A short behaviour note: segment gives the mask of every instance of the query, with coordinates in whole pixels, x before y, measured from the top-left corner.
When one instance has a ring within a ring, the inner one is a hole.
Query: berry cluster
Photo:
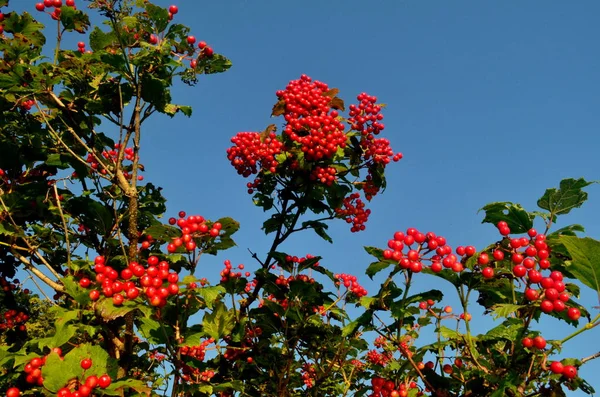
[[[26,111],[30,111],[35,104],[36,103],[35,100],[31,99],[29,99],[21,102],[20,105],[21,109],[25,110]]]
[[[572,379],[576,377],[578,372],[576,367],[572,365],[565,365],[559,361],[553,361],[550,365],[550,371],[555,374],[559,374],[563,375],[566,379]]]
[[[327,84],[314,80],[303,74],[300,79],[291,81],[284,90],[280,90],[276,94],[285,107],[284,117],[287,123],[284,132],[292,141],[299,145],[307,160],[314,161],[332,158],[339,148],[345,148],[347,141],[343,123],[337,119],[339,113],[331,107],[332,98],[326,94],[329,90]]]
[[[113,167],[117,164],[119,153],[121,146],[119,143],[115,143],[114,149],[108,150],[104,150],[101,154],[103,158],[107,160],[109,164]],[[107,170],[99,164],[95,155],[89,153],[85,159],[92,169],[92,170],[99,171],[102,175],[107,174]],[[125,161],[134,161],[134,152],[133,148],[129,147],[124,149],[123,166]],[[124,167],[123,176],[130,180],[132,176],[127,169],[127,167]],[[143,176],[138,175],[137,180],[143,180]],[[129,168],[131,167],[129,164]]]
[[[142,290],[152,306],[161,307],[166,305],[168,297],[179,294],[179,274],[170,271],[168,262],[159,260],[157,256],[150,256],[147,261],[148,267],[144,267],[136,262],[132,262],[124,269],[120,273],[110,266],[106,265],[106,259],[102,256],[97,256],[95,260],[94,270],[96,274],[95,281],[101,287],[101,291],[97,289],[91,290],[89,294],[91,301],[99,300],[101,294],[108,298],[112,298],[112,302],[116,306],[122,305],[125,299],[133,300],[137,298]],[[89,288],[92,282],[88,277],[80,278],[79,285],[84,288]]]
[[[353,193],[344,199],[341,208],[336,208],[335,211],[337,216],[345,219],[347,223],[351,224],[351,232],[356,232],[365,230],[366,226],[365,225],[371,212],[371,209],[365,209],[365,204],[360,198],[360,193]]]
[[[497,224],[499,232],[507,242],[507,246],[501,245],[492,252],[492,256],[496,264],[505,260],[510,261],[512,268],[512,274],[517,278],[525,279],[526,287],[524,292],[525,300],[538,303],[543,313],[562,312],[566,309],[566,303],[570,301],[570,296],[563,281],[563,274],[559,271],[550,271],[551,264],[549,259],[551,251],[546,242],[546,235],[537,233],[536,229],[529,229],[527,237],[510,237],[510,229],[506,222],[502,221]],[[478,265],[482,267],[482,276],[487,279],[495,278],[495,272],[491,264],[491,259],[489,253],[483,252],[478,256]],[[567,316],[572,320],[578,320],[582,314],[577,307],[572,307],[567,310]],[[551,272],[546,276],[542,275],[545,270]],[[537,284],[541,289],[532,288]]]
[[[315,180],[320,182],[330,187],[337,179],[337,171],[334,167],[328,166],[326,167],[318,166],[311,172],[310,179]]]
[[[0,320],[0,331],[10,329],[17,329],[22,332],[26,331],[26,327],[25,323],[29,320],[29,315],[26,313],[12,309],[5,311]]]
[[[260,133],[252,132],[240,132],[230,140],[235,145],[227,149],[227,157],[239,174],[245,177],[258,173],[259,168],[266,170],[275,174],[278,163],[275,156],[282,151],[283,143],[278,140],[276,134],[272,132],[263,139]]]
[[[211,240],[219,236],[222,228],[222,224],[218,222],[210,223],[204,217],[197,215],[193,215],[186,217],[186,213],[183,211],[179,211],[179,220],[173,217],[169,219],[169,225],[177,225],[181,230],[181,236],[173,239],[172,243],[168,243],[167,250],[170,254],[178,251],[181,246],[188,252],[194,251],[197,247],[197,242],[199,239],[206,240]]]
[[[360,285],[357,280],[357,277],[352,275],[341,273],[343,274],[338,274],[334,275],[334,278],[341,280],[342,284],[347,288],[349,292],[355,295],[360,298],[367,295],[367,290]]]
[[[303,382],[306,386],[308,388],[312,388],[315,384],[316,374],[316,370],[313,364],[305,363],[302,366],[301,375]]]
[[[390,248],[383,251],[383,255],[384,259],[397,261],[402,268],[418,274],[423,268],[423,262],[427,261],[431,262],[430,267],[433,272],[439,272],[446,268],[451,269],[456,272],[461,272],[464,268],[463,262],[469,257],[475,254],[476,250],[473,246],[463,247],[457,247],[456,253],[463,257],[459,260],[457,256],[452,253],[452,248],[446,244],[446,239],[431,232],[425,234],[414,228],[408,228],[405,234],[399,231],[395,233],[393,239],[388,241],[388,247]]]
[[[243,272],[239,271],[236,272],[232,265],[230,260],[225,260],[224,263],[224,268],[220,273],[221,278],[221,282],[225,282],[229,280],[234,278],[238,278],[242,277],[242,273]],[[243,270],[245,266],[243,264],[239,264],[241,265],[238,265],[237,269],[242,270]],[[250,272],[245,272],[246,277],[250,276]]]
[[[371,379],[371,384],[373,393],[368,395],[370,397],[405,397],[409,395],[409,390],[419,388],[415,381],[408,381],[405,383],[400,383],[398,386],[393,380],[387,380],[381,377],[375,377]],[[420,391],[416,393],[417,396],[421,396],[424,394]]]
[[[196,346],[182,346],[179,350],[181,354],[187,356],[192,357],[200,361],[204,361],[207,346],[215,342],[213,338],[210,338],[203,341],[200,345]]]
[[[63,0],[45,0],[42,2],[36,3],[35,7],[37,11],[43,12],[45,11],[49,13],[53,20],[60,20],[61,11],[61,7],[63,6]],[[66,0],[65,2],[66,6],[75,8],[75,0]],[[47,9],[52,9],[51,12],[45,10]]]

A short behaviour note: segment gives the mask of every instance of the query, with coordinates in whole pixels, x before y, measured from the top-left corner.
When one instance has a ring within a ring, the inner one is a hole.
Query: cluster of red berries
[[[25,110],[26,111],[30,111],[35,104],[36,103],[35,100],[31,99],[29,99],[21,102],[20,105],[21,109]]]
[[[83,54],[84,53],[86,52],[86,46],[85,42],[81,41],[77,43],[77,51],[78,51]]]
[[[343,200],[342,207],[335,210],[337,216],[345,219],[347,223],[351,224],[351,232],[356,232],[365,230],[366,226],[365,225],[371,212],[371,209],[365,209],[365,204],[360,198],[360,194],[355,192],[351,194]]]
[[[196,383],[194,384],[210,382],[210,380],[214,377],[215,373],[213,370],[207,370],[201,371],[200,369],[192,367],[188,365],[184,364],[182,367],[183,374],[181,376],[182,380],[189,383]]]
[[[393,357],[392,352],[388,351],[379,352],[376,350],[371,350],[367,352],[365,359],[368,363],[384,367],[390,362]]]
[[[284,90],[277,91],[276,95],[285,106],[284,118],[287,123],[284,132],[291,140],[299,145],[307,160],[312,161],[332,158],[338,149],[346,146],[347,138],[344,132],[344,125],[338,118],[338,112],[331,107],[331,97],[325,95],[329,90],[327,84],[314,80],[303,74],[300,79],[291,81]]]
[[[167,245],[167,250],[170,254],[176,252],[181,246],[188,252],[193,252],[197,247],[197,243],[196,239],[213,239],[219,236],[222,228],[221,223],[217,222],[211,224],[203,217],[199,215],[191,215],[187,217],[185,211],[181,211],[178,213],[179,219],[173,217],[169,219],[169,225],[176,225],[180,228],[182,233],[180,237],[174,238],[172,242]]]
[[[559,374],[563,375],[566,379],[572,379],[576,377],[578,372],[576,367],[572,365],[565,365],[559,361],[553,361],[550,365],[550,371],[555,374]]]
[[[315,258],[315,256],[308,253],[305,257],[301,257],[288,255],[286,256],[285,261],[287,263],[283,264],[279,263],[278,265],[281,267],[294,268],[298,269],[297,268],[301,265],[307,260],[309,260]],[[319,262],[315,262],[312,266],[313,267],[317,267],[319,266]]]
[[[306,387],[310,389],[311,388],[315,385],[316,374],[316,370],[313,364],[305,363],[302,366],[301,375],[303,382],[306,386]]]
[[[111,164],[115,166],[118,160],[119,152],[121,146],[119,143],[115,143],[114,148],[115,149],[107,150],[102,151],[102,157],[107,160]],[[107,174],[107,170],[103,167],[101,167],[95,155],[89,153],[85,159],[92,169],[96,171],[100,168],[99,172],[104,175]],[[129,147],[124,149],[123,161],[134,161],[134,152],[133,148]],[[123,173],[124,177],[130,180],[132,176],[126,169]],[[141,181],[144,176],[138,175],[137,179]]]
[[[235,145],[227,149],[227,157],[239,174],[245,177],[258,173],[259,169],[267,170],[275,174],[278,163],[275,156],[281,152],[283,145],[277,138],[276,134],[272,132],[263,139],[260,133],[252,132],[240,132],[230,140]]]
[[[414,389],[418,388],[417,382],[412,381],[405,383],[400,383],[397,387],[395,382],[391,380],[387,380],[383,378],[379,377],[375,377],[371,379],[371,384],[373,392],[369,397],[404,397],[408,396],[410,389]],[[419,391],[417,394],[419,396],[423,395],[423,393]]]
[[[101,294],[108,298],[112,298],[112,302],[116,306],[122,305],[125,299],[133,300],[137,298],[142,290],[152,306],[161,307],[166,305],[168,297],[179,294],[179,274],[170,271],[168,262],[159,260],[157,256],[150,256],[147,261],[147,268],[135,262],[131,262],[128,266],[120,272],[107,265],[103,256],[97,256],[95,260],[94,270],[96,274],[95,281],[103,290],[92,289],[89,294],[91,300],[95,301],[99,299]],[[89,288],[92,282],[88,277],[80,278],[79,285],[84,288]]]
[[[405,234],[399,231],[395,233],[393,239],[388,241],[388,249],[383,251],[383,255],[384,259],[397,261],[402,268],[418,274],[423,268],[423,262],[427,261],[431,262],[430,268],[434,272],[441,272],[444,268],[451,269],[456,272],[461,272],[464,268],[462,261],[457,256],[452,253],[452,248],[446,244],[446,239],[431,232],[423,233],[414,228],[408,228]],[[473,255],[477,252],[473,246],[466,247],[457,247],[457,254],[466,258]],[[402,251],[407,248],[406,254]],[[434,255],[426,256],[430,253]]]
[[[508,242],[509,247],[506,251],[501,247],[495,249],[492,253],[493,259],[497,262],[509,259],[512,265],[512,274],[518,278],[525,278],[527,285],[524,295],[527,300],[540,303],[540,308],[544,313],[561,312],[566,309],[565,303],[569,301],[570,296],[563,281],[563,276],[560,271],[550,271],[551,265],[549,258],[551,251],[546,242],[546,235],[537,233],[536,229],[530,229],[527,233],[529,237],[510,238],[510,229],[505,221],[501,221],[497,225],[499,232]],[[490,266],[491,259],[488,253],[479,254],[478,263],[482,268],[482,277],[489,279],[494,278],[494,268]],[[578,320],[581,315],[580,310],[574,306],[567,310],[567,316],[572,320]],[[530,287],[534,284],[538,284],[542,288],[538,289]],[[550,274],[545,276],[541,273],[548,269]]]
[[[334,278],[341,280],[342,284],[347,288],[349,292],[355,295],[360,298],[367,295],[367,290],[358,283],[357,278],[358,277],[344,273],[340,274],[334,274]]]
[[[318,181],[330,187],[337,179],[337,171],[334,167],[328,166],[327,167],[317,166],[311,173],[310,178],[311,180]]]
[[[198,48],[200,52],[200,56],[213,57],[214,53],[213,49],[207,45],[207,43],[201,40],[198,44]],[[176,5],[171,5],[168,9],[168,17],[169,21],[173,20],[174,16],[180,11]],[[159,37],[154,34],[150,34],[148,38],[148,42],[153,45],[159,44]],[[187,36],[186,41],[188,44],[193,46],[196,42],[196,37],[189,35],[191,36]],[[195,69],[197,65],[197,59],[192,59],[190,62],[190,67]],[[139,40],[139,34],[135,34],[134,39]]]
[[[238,271],[236,272],[232,265],[230,260],[224,260],[224,269],[220,273],[221,278],[221,282],[225,282],[233,278],[238,278],[242,277],[242,272]],[[237,265],[237,269],[242,270],[246,267],[243,264]],[[247,277],[250,277],[250,272],[246,272],[243,274]]]
[[[284,275],[279,275],[277,279],[275,281],[276,285],[284,287],[288,287],[291,282],[295,281],[299,281],[307,283],[311,283],[311,284],[315,282],[315,279],[305,274],[298,274],[294,276],[292,275],[291,275],[286,278]]]
[[[180,353],[187,356],[192,357],[200,361],[204,361],[207,346],[214,343],[214,338],[210,338],[203,341],[200,345],[196,346],[183,346],[179,348]]]
[[[530,337],[526,337],[522,339],[522,345],[527,348],[535,348],[541,350],[545,349],[545,348],[547,344],[546,339],[539,335],[532,338]]]
[[[17,329],[22,332],[26,331],[26,327],[25,323],[29,320],[29,315],[26,313],[12,309],[5,311],[0,320],[0,331],[10,329]]]
[[[365,93],[361,93],[356,97],[360,104],[356,105],[352,104],[349,107],[349,120],[352,130],[354,130],[361,133],[361,135],[366,136],[370,134],[377,135],[384,129],[384,125],[380,122],[384,117],[381,111],[381,106],[377,105],[377,97],[369,95]]]
[[[52,19],[56,20],[60,19],[61,12],[61,8],[63,5],[63,0],[45,0],[42,2],[36,3],[35,7],[37,11],[43,12],[47,9],[53,9],[52,12],[49,12]],[[75,8],[75,0],[66,0],[65,3],[66,6]]]

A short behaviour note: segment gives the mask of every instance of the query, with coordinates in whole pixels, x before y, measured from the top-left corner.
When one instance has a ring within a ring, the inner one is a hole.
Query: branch
[[[56,202],[62,222],[64,231],[65,233],[65,240],[67,251],[67,264],[70,268],[71,262],[71,252],[69,238],[68,233],[69,235],[69,230],[67,226],[66,220],[60,202],[59,195],[57,189],[56,182],[53,186],[55,195]]]
[[[580,360],[582,363],[583,364],[587,362],[600,357],[600,351],[590,356],[583,358]]]
[[[58,292],[64,292],[64,286],[54,281],[47,276],[34,266],[28,259],[17,252],[11,249],[11,254],[24,264],[27,270],[28,270],[35,275],[42,281],[49,286]]]

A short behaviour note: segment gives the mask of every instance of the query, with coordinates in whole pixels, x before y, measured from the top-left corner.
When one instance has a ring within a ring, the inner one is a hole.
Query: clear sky
[[[192,27],[193,34],[233,61],[233,68],[226,74],[202,77],[196,89],[183,86],[174,92],[174,102],[194,106],[193,118],[158,118],[147,128],[142,154],[147,179],[164,188],[171,216],[181,209],[208,217],[233,216],[243,225],[237,237],[238,248],[202,262],[199,273],[216,274],[225,258],[254,267],[247,249],[264,253],[271,244],[259,229],[266,215],[252,205],[243,180],[228,163],[225,154],[231,136],[241,131],[260,131],[273,122],[269,117],[276,91],[303,73],[339,89],[348,104],[363,90],[385,102],[385,132],[395,150],[404,152],[404,160],[388,168],[388,190],[370,204],[373,211],[365,232],[351,235],[342,221],[331,229],[336,244],[321,243],[310,235],[297,238],[286,247],[290,253],[323,255],[323,261],[336,270],[361,274],[371,260],[360,248],[363,244],[384,247],[395,231],[412,227],[445,235],[452,246],[472,244],[481,249],[498,238],[494,226],[479,224],[484,217],[477,210],[491,201],[514,201],[532,211],[546,188],[557,186],[564,177],[600,180],[600,59],[598,41],[600,34],[600,3],[596,0],[562,1],[529,1],[307,0],[241,0],[201,1],[179,0],[177,20]],[[574,223],[586,225],[588,235],[600,240],[600,185],[589,186],[590,201],[559,222],[559,226]],[[599,351],[600,330],[595,329],[567,344],[565,350],[580,358]],[[548,339],[565,337],[571,330],[551,320],[540,325]],[[599,390],[600,359],[585,366],[580,373]],[[419,288],[429,287],[436,279],[423,275]],[[592,293],[583,297],[588,307],[599,304]],[[170,0],[158,0],[158,5],[169,6]],[[30,1],[12,1],[18,8]],[[364,282],[373,293],[377,284]]]

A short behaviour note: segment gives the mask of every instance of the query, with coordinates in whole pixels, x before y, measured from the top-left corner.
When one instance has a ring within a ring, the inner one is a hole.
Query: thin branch
[[[28,270],[36,276],[42,281],[49,286],[58,292],[64,292],[64,286],[54,281],[47,276],[34,266],[27,258],[15,251],[11,251],[11,254],[24,264],[27,270]]]
[[[600,357],[600,351],[592,355],[581,359],[582,364]]]
[[[67,264],[70,268],[71,262],[71,252],[69,238],[68,233],[69,235],[69,230],[67,226],[66,220],[63,212],[56,184],[53,185],[55,196],[56,202],[62,222],[64,231],[65,233],[65,240],[67,252]]]

